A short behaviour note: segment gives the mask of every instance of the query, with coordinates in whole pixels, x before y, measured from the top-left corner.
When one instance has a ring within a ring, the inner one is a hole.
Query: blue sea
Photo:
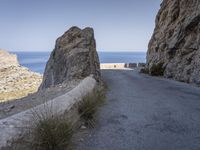
[[[11,52],[17,55],[18,57],[19,62],[21,65],[26,67],[33,71],[37,72],[42,73],[44,72],[45,66],[50,56],[50,52]],[[146,53],[144,52],[98,52],[100,61],[102,63],[131,63],[146,62]]]

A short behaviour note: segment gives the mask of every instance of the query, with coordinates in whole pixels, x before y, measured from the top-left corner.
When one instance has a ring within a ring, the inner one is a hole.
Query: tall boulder
[[[94,36],[94,32],[92,28],[86,28],[82,30],[80,28],[76,27],[72,27],[60,37],[56,40],[56,43],[55,48],[51,54],[50,59],[49,59],[45,69],[45,72],[43,77],[43,81],[40,87],[40,90],[43,89],[52,87],[66,82],[71,80],[82,79],[92,74],[93,74],[96,79],[99,80],[100,78],[100,67],[98,55],[96,49],[96,45]]]
[[[200,0],[163,0],[161,7],[156,18],[156,26],[152,37],[149,44],[147,55],[147,67],[150,74],[155,75],[163,75],[166,77],[181,81],[195,84],[200,85]]]

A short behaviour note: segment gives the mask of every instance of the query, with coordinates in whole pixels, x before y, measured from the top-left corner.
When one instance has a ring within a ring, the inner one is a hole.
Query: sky
[[[11,51],[52,51],[55,45],[55,40],[72,26],[77,26],[81,28],[90,27],[94,28],[97,47],[97,51],[146,51],[147,47],[155,26],[155,18],[160,6],[161,0],[0,0],[0,49]]]

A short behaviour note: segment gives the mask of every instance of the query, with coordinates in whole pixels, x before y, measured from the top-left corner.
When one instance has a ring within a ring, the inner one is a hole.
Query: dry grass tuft
[[[98,107],[103,106],[101,105],[105,104],[105,90],[102,88],[99,87],[95,89],[94,88],[93,92],[92,92],[85,96],[79,106],[78,110],[81,117],[84,121],[86,126],[91,127],[91,128],[94,127],[95,123],[94,115],[96,114]]]
[[[72,127],[68,121],[61,117],[50,117],[52,118],[47,118],[43,120],[40,120],[36,127],[34,129],[33,136],[33,140],[35,149],[40,150],[63,150],[67,148],[69,146],[71,137],[73,132]]]

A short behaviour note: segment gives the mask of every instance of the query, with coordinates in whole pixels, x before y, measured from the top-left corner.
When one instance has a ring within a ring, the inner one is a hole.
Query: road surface
[[[98,123],[94,129],[88,129],[88,134],[84,136],[82,142],[77,143],[77,149],[80,150],[200,150],[200,89],[191,85],[157,77],[152,77],[130,70],[102,70],[102,75],[108,86],[107,100],[107,104],[99,109],[97,116]]]

